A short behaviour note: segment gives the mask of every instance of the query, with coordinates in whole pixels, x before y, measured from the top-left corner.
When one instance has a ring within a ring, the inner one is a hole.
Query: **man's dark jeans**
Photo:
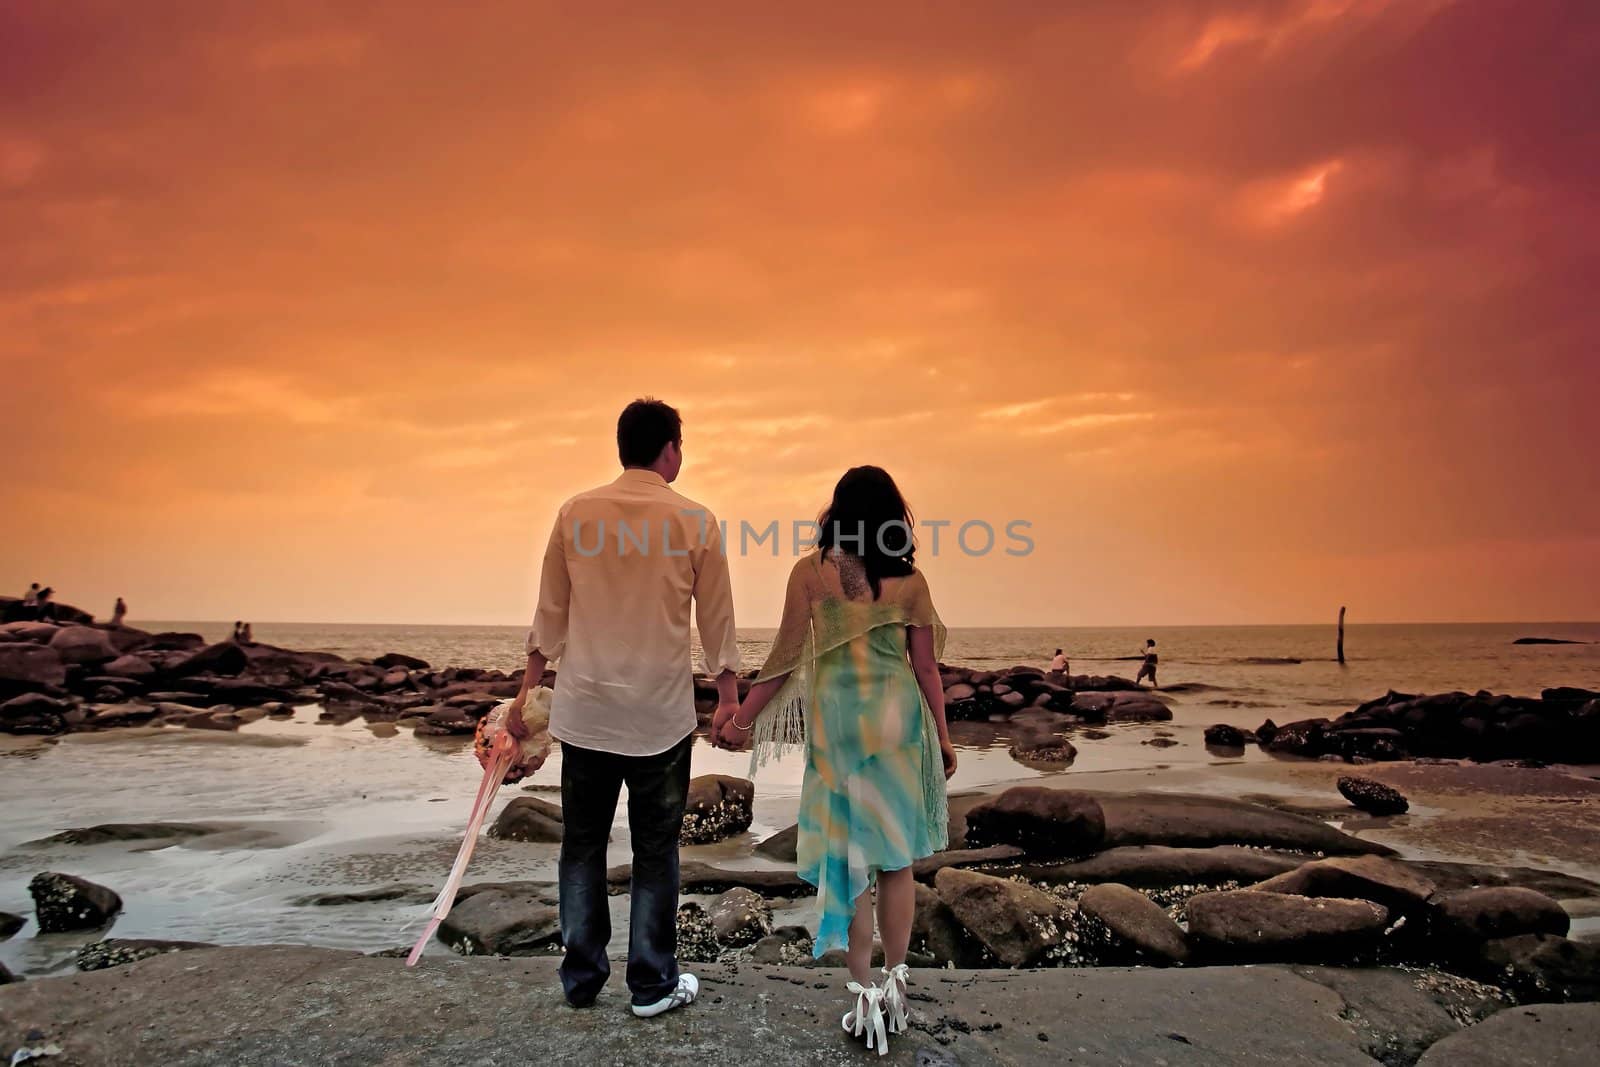
[[[641,757],[624,756],[561,744],[563,835],[559,861],[560,923],[565,955],[559,971],[568,1002],[580,1007],[593,1001],[610,974],[607,950],[611,931],[606,879],[606,848],[622,785],[628,786],[628,818],[633,850],[627,983],[635,1005],[652,1004],[675,990],[679,975],[676,957],[676,919],[679,891],[679,840],[689,778],[692,733],[663,753]]]

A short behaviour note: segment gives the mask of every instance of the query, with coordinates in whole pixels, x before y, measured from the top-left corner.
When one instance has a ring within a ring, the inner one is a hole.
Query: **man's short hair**
[[[678,411],[664,402],[646,397],[630,403],[619,416],[617,427],[617,438],[619,458],[624,467],[646,467],[654,463],[668,443],[681,443],[682,422]]]

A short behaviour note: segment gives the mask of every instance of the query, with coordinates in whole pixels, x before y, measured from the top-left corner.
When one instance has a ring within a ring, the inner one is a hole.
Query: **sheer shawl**
[[[882,626],[932,627],[935,659],[942,659],[947,632],[934,607],[925,577],[918,570],[903,578],[884,578],[879,598],[872,600],[869,587],[854,597],[847,595],[839,566],[820,552],[812,552],[798,561],[789,578],[781,622],[768,657],[754,682],[784,678],[783,684],[752,725],[751,774],[771,760],[805,746],[807,717],[817,708],[816,669],[818,658]],[[918,688],[923,723],[924,811],[942,838],[948,823],[946,788],[937,730],[930,707]]]

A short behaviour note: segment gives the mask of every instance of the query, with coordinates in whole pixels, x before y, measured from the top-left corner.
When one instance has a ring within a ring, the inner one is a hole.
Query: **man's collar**
[[[649,484],[664,487],[668,485],[665,479],[656,471],[646,468],[626,468],[622,472],[617,481],[641,484]]]

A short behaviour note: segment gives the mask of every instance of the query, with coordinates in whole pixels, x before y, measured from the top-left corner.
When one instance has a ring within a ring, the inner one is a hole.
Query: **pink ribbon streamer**
[[[518,747],[516,741],[502,731],[494,741],[493,755],[485,768],[469,818],[465,834],[447,881],[431,907],[431,919],[405,961],[407,967],[415,966],[428,943],[451,910],[475,848],[482,824],[500,786],[513,763]]]

